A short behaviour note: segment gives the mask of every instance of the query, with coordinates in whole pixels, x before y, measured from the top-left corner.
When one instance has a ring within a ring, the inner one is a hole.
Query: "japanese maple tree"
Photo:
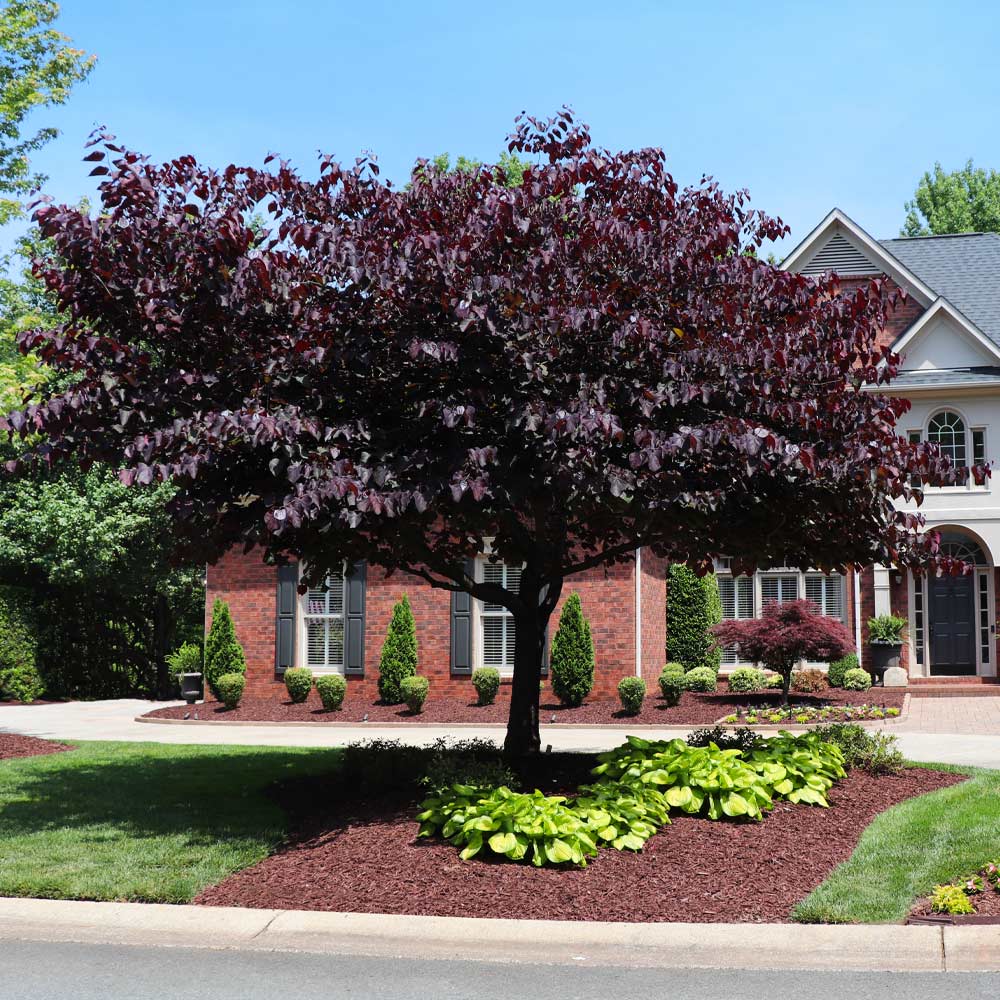
[[[894,425],[908,404],[860,387],[890,380],[897,362],[875,343],[890,297],[880,280],[842,295],[838,283],[783,272],[761,259],[757,249],[788,230],[709,180],[682,190],[667,171],[659,148],[614,153],[594,146],[587,129],[566,110],[550,121],[520,118],[508,149],[529,162],[518,185],[500,164],[451,173],[422,160],[403,189],[383,180],[369,158],[345,166],[323,156],[316,179],[306,179],[284,162],[211,170],[188,155],[158,166],[101,134],[88,158],[103,178],[96,211],[41,203],[34,217],[62,261],[38,270],[67,317],[59,326],[27,332],[20,342],[66,376],[62,390],[43,394],[6,421],[37,457],[113,463],[127,484],[172,480],[178,547],[187,556],[213,560],[232,546],[255,547],[266,560],[304,559],[312,582],[360,557],[510,609],[517,636],[507,749],[512,755],[537,750],[539,680],[546,626],[568,575],[632,558],[638,546],[704,570],[718,553],[731,555],[737,571],[759,564],[825,567],[922,560],[928,551],[917,514],[897,512],[893,501],[911,496],[910,473],[941,483],[957,476],[934,447],[897,438]],[[483,552],[523,568],[518,592],[472,578],[468,560]]]
[[[854,650],[854,642],[849,630],[838,620],[823,615],[812,601],[801,599],[784,603],[770,602],[763,607],[761,618],[726,621],[712,627],[711,631],[721,646],[738,645],[740,659],[763,665],[781,675],[783,704],[787,706],[792,671],[800,661],[827,662],[841,658]]]

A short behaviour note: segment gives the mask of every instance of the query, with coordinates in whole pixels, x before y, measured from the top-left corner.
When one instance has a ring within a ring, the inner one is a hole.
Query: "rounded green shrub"
[[[550,653],[550,673],[552,690],[562,704],[573,707],[581,705],[594,686],[595,661],[594,650],[589,623],[583,613],[579,594],[574,592],[566,600],[560,618],[559,627],[552,642]]]
[[[853,668],[848,670],[844,673],[843,684],[843,688],[847,690],[858,691],[864,691],[869,689],[872,683],[870,674],[865,670],[860,668]]]
[[[782,689],[783,685],[783,679],[780,674],[774,673],[765,676],[765,688],[769,690],[776,689]]]
[[[238,673],[230,673],[217,678],[216,685],[219,700],[224,704],[226,708],[231,710],[237,707],[243,695],[246,682],[245,675]]]
[[[498,669],[493,667],[482,667],[473,671],[472,682],[477,694],[479,706],[486,706],[494,703],[500,687],[500,674]]]
[[[687,672],[684,678],[685,688],[690,691],[706,693],[715,692],[717,688],[717,675],[711,667],[698,667]]]
[[[837,660],[831,661],[828,666],[827,679],[830,686],[839,688],[843,686],[845,673],[849,670],[859,668],[859,661],[857,655],[852,653],[845,656]]]
[[[621,679],[618,685],[618,694],[625,714],[633,716],[640,714],[646,693],[646,684],[642,678],[634,676],[628,676]]]
[[[244,652],[236,636],[235,628],[228,604],[218,598],[213,605],[212,621],[205,645],[204,680],[214,695],[219,698],[217,679],[224,675],[235,673],[246,674],[246,664]]]
[[[340,710],[346,694],[347,686],[346,678],[339,674],[324,674],[315,678],[315,686],[322,704],[325,711],[333,711]]]
[[[668,673],[665,668],[658,678],[658,682],[662,697],[668,706],[674,706],[678,704],[685,689],[684,685],[683,674],[679,676],[674,673]]]
[[[422,676],[410,676],[404,678],[400,686],[403,700],[413,714],[421,714],[429,690],[429,679]]]
[[[32,702],[45,693],[45,684],[38,670],[36,662],[37,650],[36,623],[29,592],[13,587],[0,587],[0,698],[10,698],[26,703]]]
[[[408,598],[405,594],[395,605],[382,649],[379,666],[378,689],[381,700],[387,704],[398,704],[405,700],[401,686],[404,679],[416,675],[418,655],[415,623]]]
[[[717,674],[721,663],[721,652],[709,630],[721,621],[722,612],[717,580],[714,575],[698,576],[683,564],[671,564],[668,571],[667,620],[667,660],[681,662],[687,671],[701,667],[707,667]]]
[[[667,662],[661,672],[661,676],[665,675],[674,677],[682,680],[686,672],[683,664],[676,662]]]
[[[288,668],[284,674],[284,681],[290,700],[296,704],[304,703],[307,699],[313,684],[313,674],[308,668]]]
[[[766,683],[766,677],[763,671],[752,667],[740,667],[731,672],[728,679],[729,688],[730,692],[750,694],[764,690]]]

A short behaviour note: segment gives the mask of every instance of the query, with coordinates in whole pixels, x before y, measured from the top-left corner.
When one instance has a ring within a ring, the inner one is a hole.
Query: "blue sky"
[[[951,169],[972,156],[980,165],[1000,167],[1000,74],[996,73],[1000,4],[959,2],[803,3],[662,2],[487,4],[475,2],[294,0],[180,0],[147,4],[131,0],[63,0],[59,27],[100,61],[65,107],[45,112],[36,120],[58,126],[63,134],[35,159],[50,178],[47,191],[61,200],[75,200],[94,188],[80,159],[89,130],[105,123],[128,145],[161,160],[188,151],[209,164],[258,163],[272,149],[312,172],[317,148],[351,160],[361,149],[376,152],[384,173],[402,181],[415,157],[444,151],[487,159],[496,156],[519,110],[548,116],[566,102],[591,126],[596,141],[610,148],[661,145],[681,183],[712,173],[726,188],[748,187],[756,206],[783,218],[794,229],[787,250],[836,204],[877,237],[896,235],[916,181],[937,159]]]

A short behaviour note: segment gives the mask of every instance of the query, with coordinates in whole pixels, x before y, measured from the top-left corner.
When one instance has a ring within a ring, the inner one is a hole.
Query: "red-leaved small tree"
[[[842,623],[823,615],[813,602],[804,599],[785,603],[772,602],[765,605],[761,618],[724,622],[710,629],[720,645],[739,645],[741,658],[758,663],[780,674],[783,682],[783,704],[787,705],[792,671],[800,660],[827,661],[838,659],[853,651],[854,645],[850,632]]]

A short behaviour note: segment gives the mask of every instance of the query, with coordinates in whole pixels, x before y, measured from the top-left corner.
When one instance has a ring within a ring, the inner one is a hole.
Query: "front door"
[[[975,619],[974,596],[974,576],[969,576],[933,578],[930,582],[930,621],[931,675],[976,675]]]

